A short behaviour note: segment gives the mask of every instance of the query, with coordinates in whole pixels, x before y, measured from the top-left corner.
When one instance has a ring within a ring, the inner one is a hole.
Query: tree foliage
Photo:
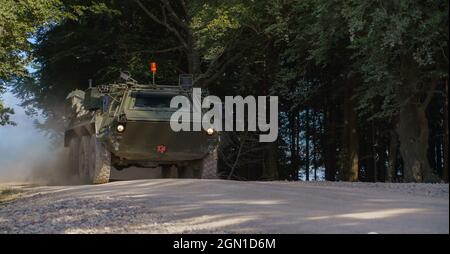
[[[16,78],[24,77],[28,75],[27,66],[32,58],[31,52],[32,46],[32,36],[38,27],[47,23],[54,22],[58,20],[60,12],[59,8],[59,0],[3,0],[0,5],[0,93],[4,89],[6,82],[10,81]],[[13,110],[4,106],[0,99],[0,125],[13,123],[9,119],[9,114],[13,114]]]
[[[0,38],[0,78],[5,81],[16,78],[14,91],[30,109],[41,109],[47,116],[49,126],[55,126],[63,118],[59,107],[68,92],[76,88],[87,88],[89,78],[96,84],[111,82],[117,78],[119,71],[129,71],[133,77],[143,83],[150,82],[150,75],[146,70],[149,61],[158,61],[158,83],[175,83],[178,73],[193,73],[196,84],[219,96],[232,95],[277,95],[280,99],[280,136],[277,142],[266,146],[255,142],[253,134],[236,132],[224,134],[222,162],[228,170],[227,175],[242,179],[309,179],[312,174],[317,178],[324,175],[327,180],[433,181],[446,170],[442,161],[448,152],[441,141],[445,138],[445,106],[448,72],[448,1],[424,0],[378,1],[330,0],[194,1],[145,0],[117,1],[110,0],[8,1],[0,15],[0,33],[10,32]],[[36,74],[27,76],[24,66],[29,63],[30,57],[34,59]],[[27,40],[35,30],[35,45]],[[8,114],[8,109],[0,108],[0,116]],[[34,8],[27,8],[33,2],[37,3]]]

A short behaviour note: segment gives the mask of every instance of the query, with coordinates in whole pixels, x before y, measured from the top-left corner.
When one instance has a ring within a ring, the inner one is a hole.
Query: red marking
[[[159,145],[156,147],[156,151],[161,154],[165,153],[167,150],[166,146],[164,145]]]

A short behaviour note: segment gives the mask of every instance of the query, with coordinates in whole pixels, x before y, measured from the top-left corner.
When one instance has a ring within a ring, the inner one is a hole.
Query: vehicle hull
[[[193,160],[201,159],[207,155],[216,145],[217,135],[208,136],[205,131],[174,132],[170,127],[170,122],[166,121],[127,121],[125,131],[121,134],[116,134],[116,139],[109,142],[112,151],[115,156],[130,161],[168,162],[190,161]]]

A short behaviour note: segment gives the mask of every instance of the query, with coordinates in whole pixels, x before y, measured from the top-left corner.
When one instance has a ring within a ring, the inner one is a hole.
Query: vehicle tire
[[[195,173],[195,168],[187,166],[183,167],[178,168],[178,178],[196,178]]]
[[[89,176],[90,183],[95,184],[99,184],[108,183],[110,178],[111,166],[111,154],[106,148],[105,144],[101,142],[97,139],[95,135],[91,135],[90,138],[90,151]]]
[[[89,179],[90,157],[90,137],[88,136],[82,136],[80,139],[79,147],[78,160],[77,167],[78,165],[78,177],[81,182],[85,184],[89,183]]]
[[[80,140],[81,139],[77,137],[73,137],[70,141],[69,146],[69,161],[68,165],[69,169],[69,175],[73,176],[78,174],[79,153]]]
[[[218,170],[217,163],[218,159],[217,148],[215,150],[210,153],[204,158],[202,159],[201,164],[201,179],[217,179],[218,177]]]
[[[161,168],[161,174],[162,178],[177,178],[178,176],[178,174],[177,169],[170,165],[162,165]]]

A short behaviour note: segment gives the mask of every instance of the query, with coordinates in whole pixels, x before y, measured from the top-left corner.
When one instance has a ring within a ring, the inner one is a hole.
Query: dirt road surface
[[[154,179],[150,180],[119,181],[101,185],[18,187],[24,191],[19,198],[5,203],[0,203],[0,233],[363,233],[449,233],[449,207],[448,184],[398,184],[277,182],[244,182],[217,180],[172,179]]]

